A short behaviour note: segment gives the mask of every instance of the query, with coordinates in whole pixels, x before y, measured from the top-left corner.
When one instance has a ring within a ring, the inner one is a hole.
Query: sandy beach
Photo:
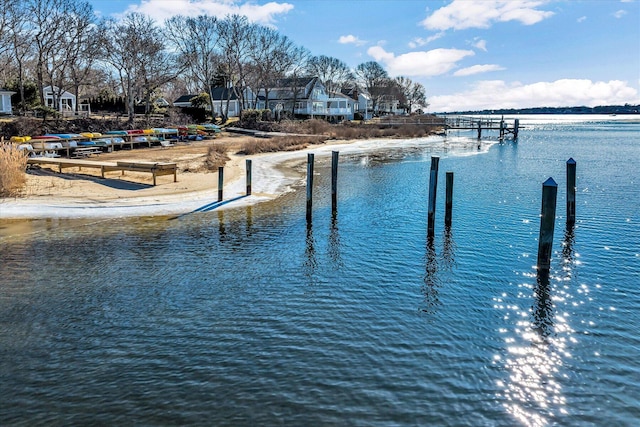
[[[24,197],[0,200],[0,218],[16,219],[116,217],[131,216],[150,216],[180,214],[205,209],[223,209],[256,203],[275,198],[291,190],[293,184],[301,182],[304,178],[304,170],[298,166],[306,161],[307,152],[313,152],[318,160],[335,150],[345,153],[352,153],[381,150],[406,145],[406,140],[386,139],[357,140],[353,141],[332,140],[297,151],[272,153],[247,156],[237,154],[239,146],[253,137],[226,134],[214,140],[184,143],[168,148],[155,147],[130,150],[120,150],[95,156],[96,161],[134,160],[168,162],[176,162],[178,166],[177,182],[173,182],[173,176],[162,176],[157,178],[158,185],[152,186],[151,174],[130,172],[109,172],[104,180],[94,170],[65,169],[62,174],[47,167],[31,168],[27,175],[27,182]],[[204,164],[208,148],[212,144],[226,144],[230,159],[224,168],[224,203],[218,203],[218,171],[208,171]],[[245,159],[252,159],[252,195],[246,196]],[[419,138],[411,142],[417,144],[442,142],[442,137]]]

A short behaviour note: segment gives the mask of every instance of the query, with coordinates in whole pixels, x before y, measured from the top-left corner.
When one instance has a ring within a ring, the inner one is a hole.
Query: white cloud
[[[495,64],[487,64],[483,65],[476,65],[458,70],[454,74],[454,76],[466,76],[483,73],[487,72],[504,70],[505,68],[499,65]]]
[[[487,51],[486,44],[487,43],[486,40],[480,39],[475,39],[474,43],[471,45],[486,52]]]
[[[361,40],[357,37],[352,35],[348,35],[344,36],[340,36],[338,42],[342,44],[355,44],[356,46],[360,46],[366,43],[365,41]]]
[[[578,24],[579,23],[583,23],[582,22],[586,21],[587,17],[585,16],[583,16],[577,19]]]
[[[408,43],[408,46],[412,49],[414,49],[420,46],[423,46],[444,36],[445,34],[444,32],[440,32],[438,33],[426,38],[417,37]]]
[[[618,19],[619,19],[626,15],[627,13],[627,11],[623,10],[619,10],[614,13],[613,14],[614,17]]]
[[[222,18],[228,15],[236,14],[246,16],[250,21],[260,23],[266,25],[274,25],[277,16],[288,13],[295,7],[292,4],[286,3],[271,2],[260,5],[252,2],[243,2],[236,0],[142,0],[139,5],[130,5],[127,9],[125,13],[136,12],[144,14],[161,23],[166,19],[170,18],[176,15],[195,16],[206,14]]]
[[[634,104],[639,102],[637,90],[623,81],[617,80],[593,82],[587,79],[562,79],[551,82],[539,82],[525,85],[518,82],[509,83],[499,80],[477,82],[471,90],[450,95],[434,96],[429,98],[431,110],[437,112],[489,109],[508,108],[582,106],[617,105],[628,103]]]
[[[392,52],[387,52],[380,46],[375,46],[368,49],[367,53],[377,61],[383,63],[391,76],[421,76],[426,77],[444,74],[456,67],[457,62],[468,56],[472,56],[476,53],[470,50],[448,49],[436,49],[428,51],[423,51],[411,52],[396,56]]]
[[[420,23],[427,29],[444,31],[449,29],[488,28],[493,24],[497,22],[518,21],[525,25],[532,25],[552,16],[553,12],[536,9],[547,1],[525,0],[455,0],[451,3],[437,10]]]

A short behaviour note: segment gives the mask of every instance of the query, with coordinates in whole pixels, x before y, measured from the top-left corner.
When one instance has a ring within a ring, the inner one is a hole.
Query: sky
[[[175,15],[195,16],[205,14],[221,17],[231,14],[246,15],[251,21],[273,27],[296,43],[309,49],[313,55],[324,55],[338,58],[353,68],[367,61],[378,61],[392,77],[403,76],[424,85],[430,112],[446,112],[483,109],[640,104],[640,0],[337,0],[89,0],[98,16],[118,18],[129,12],[139,12],[151,17],[161,26],[165,19]]]

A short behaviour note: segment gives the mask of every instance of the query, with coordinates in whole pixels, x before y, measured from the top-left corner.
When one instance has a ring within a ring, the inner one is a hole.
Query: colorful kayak
[[[94,138],[101,137],[102,135],[102,133],[96,132],[82,132],[80,135],[87,138]]]
[[[82,138],[82,135],[78,134],[64,134],[60,133],[62,134],[46,134],[43,136],[48,137],[57,137],[63,139],[67,139]]]
[[[10,139],[11,142],[20,143],[25,143],[31,140],[31,137],[29,136],[12,136]]]

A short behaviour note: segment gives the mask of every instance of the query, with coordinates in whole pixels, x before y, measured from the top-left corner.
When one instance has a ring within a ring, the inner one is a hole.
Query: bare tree
[[[8,51],[10,50],[12,45],[11,40],[11,29],[15,24],[14,18],[16,16],[14,12],[18,4],[17,0],[0,0],[0,56],[4,55]]]
[[[425,107],[427,106],[425,90],[424,86],[418,82],[414,82],[410,79],[405,77],[396,77],[395,81],[400,91],[401,97],[401,103],[405,109],[406,112],[411,113],[414,107]]]
[[[122,90],[125,96],[129,121],[132,122],[134,118],[136,97],[143,97],[150,92],[151,85],[148,80],[152,67],[151,63],[159,59],[163,62],[164,58],[160,57],[164,48],[163,44],[158,38],[154,21],[144,15],[137,13],[132,13],[127,15],[119,22],[112,19],[105,22],[106,27],[103,33],[105,36],[102,44],[104,48],[103,54],[106,61],[113,66],[119,78]]]
[[[373,111],[376,112],[380,103],[384,96],[388,94],[389,90],[389,82],[390,80],[388,74],[380,64],[375,61],[370,61],[358,65],[356,69],[356,76],[361,86],[367,90],[371,96],[372,100]]]
[[[31,57],[33,53],[28,35],[28,22],[23,17],[25,12],[23,4],[16,0],[1,0],[2,11],[0,12],[1,16],[0,43],[0,53],[6,58],[6,65],[3,65],[3,71],[8,69],[13,68],[15,77],[17,84],[20,101],[18,107],[21,112],[25,109],[25,68],[28,61]],[[5,81],[7,76],[3,75]]]
[[[293,42],[288,38],[280,34],[274,29],[262,26],[256,26],[251,45],[251,58],[256,74],[256,79],[254,88],[258,91],[262,90],[265,97],[265,104],[268,108],[269,102],[269,95],[271,90],[279,79],[283,79],[294,66],[294,62],[301,59],[295,55],[298,53],[297,48]]]
[[[67,72],[65,77],[67,77],[69,81],[76,99],[76,111],[78,111],[80,95],[80,86],[88,84],[87,79],[91,72],[96,61],[97,56],[100,51],[100,46],[99,44],[100,36],[98,32],[100,28],[95,25],[95,17],[92,7],[87,3],[78,3],[73,6],[74,10],[70,14],[66,23],[66,38],[65,43],[60,46]]]
[[[290,56],[291,64],[287,73],[290,78],[292,95],[291,117],[295,116],[295,108],[298,97],[304,88],[301,85],[301,77],[305,74],[308,67],[308,62],[312,56],[309,50],[303,47],[297,47],[290,52]]]
[[[45,74],[50,76],[60,74],[58,68],[62,65],[59,57],[56,56],[57,41],[64,38],[64,24],[66,20],[65,14],[66,10],[69,6],[71,0],[27,0],[24,5],[26,17],[29,22],[30,40],[33,44],[36,60],[36,76],[41,105],[45,104],[43,91],[45,79]]]
[[[313,57],[308,61],[308,70],[309,74],[320,78],[328,92],[338,92],[350,82],[354,81],[354,76],[347,64],[336,58],[322,55]]]
[[[178,55],[178,61],[185,70],[197,83],[199,87],[198,91],[206,91],[209,95],[210,108],[213,114],[213,102],[212,83],[215,78],[221,60],[217,17],[202,15],[197,17],[176,16],[166,21],[167,34],[170,42]]]
[[[237,98],[241,100],[241,109],[244,108],[244,98],[243,94],[247,81],[249,57],[251,45],[251,39],[254,37],[255,25],[249,23],[247,16],[232,15],[219,22],[219,31],[223,64],[219,69],[224,70],[226,74],[227,84],[232,87]],[[227,91],[226,107],[222,113],[223,117],[223,121],[226,121],[230,99],[230,91]]]

